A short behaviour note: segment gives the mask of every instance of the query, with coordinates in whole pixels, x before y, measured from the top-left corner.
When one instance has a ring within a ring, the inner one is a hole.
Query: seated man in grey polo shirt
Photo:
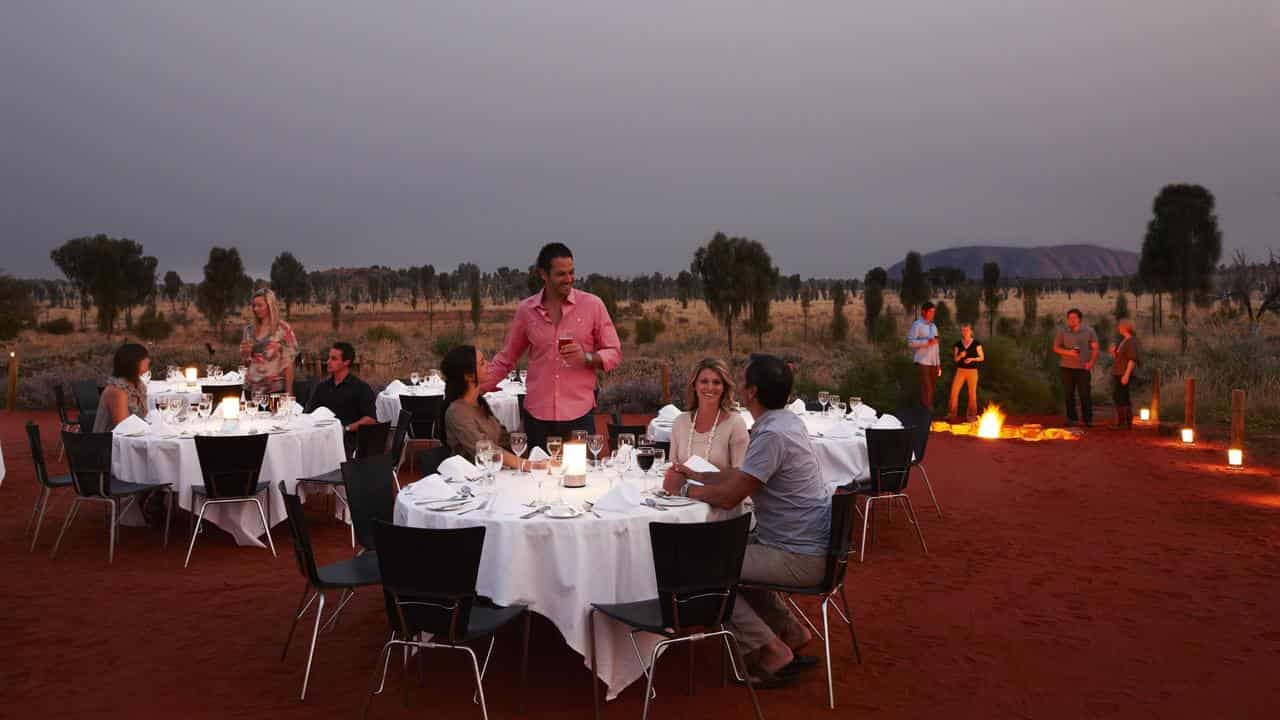
[[[696,498],[716,507],[732,509],[751,496],[757,519],[755,532],[747,548],[741,578],[745,582],[807,586],[819,584],[824,576],[829,538],[831,490],[821,476],[803,420],[784,407],[793,385],[792,372],[780,358],[766,355],[753,356],[746,369],[742,401],[755,418],[742,468],[709,473],[694,472],[680,464],[672,467],[663,479],[666,491]],[[758,688],[785,684],[798,671],[815,666],[814,659],[797,657],[794,652],[813,638],[811,633],[792,613],[781,596],[774,592],[743,590],[731,616],[736,637],[750,653],[751,673]]]

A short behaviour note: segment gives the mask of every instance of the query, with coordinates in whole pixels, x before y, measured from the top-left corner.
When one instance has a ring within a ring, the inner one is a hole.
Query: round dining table
[[[656,488],[660,481],[656,470],[645,479],[637,470],[620,475],[611,468],[588,472],[586,487],[554,489],[544,470],[531,473],[499,472],[491,489],[466,483],[478,493],[491,495],[453,509],[437,501],[464,485],[446,485],[438,474],[405,487],[397,496],[394,521],[400,525],[440,529],[481,526],[486,528],[476,590],[500,605],[523,604],[552,621],[572,649],[583,655],[585,666],[591,667],[587,617],[591,604],[641,601],[658,596],[648,527],[651,521],[689,523],[728,518],[741,511],[725,512],[691,499],[644,496],[656,506],[622,503],[614,510],[586,507],[606,494],[614,483],[630,483],[637,498],[643,485]],[[598,677],[605,683],[609,699],[643,675],[625,627],[597,613],[595,620]],[[564,506],[575,509],[574,517],[558,518],[534,510],[556,502],[557,493]],[[635,636],[646,658],[658,638],[641,633]]]
[[[184,381],[151,380],[147,384],[147,397],[150,410],[155,410],[160,399],[176,396],[184,398],[190,407],[195,407],[200,401],[203,386],[229,385],[242,385],[241,381],[215,380],[211,378],[200,378],[193,387]]]
[[[342,428],[336,420],[317,421],[309,416],[301,415],[289,418],[242,420],[234,427],[224,427],[220,419],[194,420],[175,426],[153,425],[139,435],[116,434],[113,438],[112,471],[119,479],[142,484],[172,484],[180,507],[191,511],[191,488],[204,484],[194,440],[196,434],[242,434],[246,432],[265,432],[269,435],[259,480],[269,485],[266,510],[270,523],[277,524],[285,519],[285,508],[277,483],[284,481],[288,492],[297,492],[297,480],[336,470],[345,459]],[[209,506],[204,518],[230,533],[239,545],[264,547],[262,521],[252,503]],[[136,506],[122,518],[122,524],[137,524],[143,520]]]
[[[519,397],[524,394],[523,388],[507,385],[505,380],[498,390],[483,395],[495,417],[509,432],[519,432],[522,428]],[[433,385],[406,386],[403,390],[381,391],[375,398],[376,419],[380,422],[390,422],[394,424],[398,418],[401,407],[400,395],[444,396],[444,383]]]

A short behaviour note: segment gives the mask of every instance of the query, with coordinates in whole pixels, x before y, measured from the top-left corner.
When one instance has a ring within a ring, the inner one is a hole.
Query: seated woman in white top
[[[749,440],[747,426],[741,414],[733,409],[734,384],[727,366],[720,359],[706,358],[699,363],[686,390],[686,406],[692,409],[681,414],[674,420],[671,438],[671,461],[683,465],[692,455],[698,455],[722,470],[741,467]]]

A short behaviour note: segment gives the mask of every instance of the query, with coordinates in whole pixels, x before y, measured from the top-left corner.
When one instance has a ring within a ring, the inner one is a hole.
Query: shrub
[[[659,318],[640,317],[635,324],[637,345],[653,343],[661,332],[665,330],[665,323]]]
[[[365,334],[367,342],[371,343],[386,342],[394,343],[398,344],[402,342],[402,337],[398,331],[391,327],[385,324],[379,324],[368,327]]]
[[[655,411],[661,403],[660,383],[653,379],[641,379],[637,378],[613,382],[600,393],[598,400],[599,411],[609,413],[650,413]]]
[[[615,326],[615,329],[618,335],[621,342],[625,342],[629,340],[630,334],[630,329],[624,326]]]
[[[997,320],[996,327],[996,334],[1003,336],[1013,336],[1018,334],[1019,326],[1017,322],[1012,318],[1008,317],[1001,317]]]
[[[442,358],[452,349],[465,343],[466,339],[464,335],[461,331],[454,331],[438,335],[434,341],[432,346],[434,354],[438,357]]]
[[[939,300],[935,305],[936,309],[935,322],[940,331],[950,330],[954,325],[950,308],[946,302]]]
[[[157,313],[154,308],[148,307],[135,325],[135,332],[139,338],[149,341],[159,341],[167,339],[172,333],[173,328],[162,312]]]
[[[69,319],[60,317],[40,324],[38,328],[41,332],[53,335],[66,335],[74,332],[74,325]]]

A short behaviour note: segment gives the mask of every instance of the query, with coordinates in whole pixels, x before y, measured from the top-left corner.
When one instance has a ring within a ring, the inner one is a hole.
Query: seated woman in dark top
[[[134,343],[125,343],[114,354],[112,375],[102,393],[92,432],[109,432],[131,414],[145,419],[148,413],[148,402],[146,384],[140,377],[150,369],[149,353],[144,346]]]
[[[494,416],[479,390],[487,380],[487,365],[483,356],[473,345],[462,345],[449,352],[442,361],[442,371],[445,377],[444,420],[446,442],[454,452],[474,462],[476,442],[483,439],[502,449],[504,467],[518,468],[520,461],[509,449],[510,445],[507,431]]]

